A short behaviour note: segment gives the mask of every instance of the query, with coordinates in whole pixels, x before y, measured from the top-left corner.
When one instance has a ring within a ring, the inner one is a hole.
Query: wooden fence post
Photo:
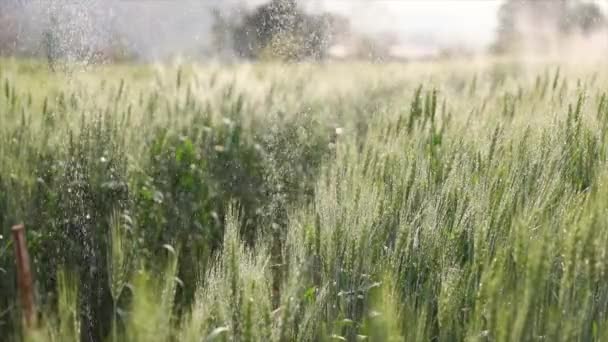
[[[36,310],[34,301],[33,286],[33,278],[30,267],[30,261],[26,243],[25,228],[23,224],[12,226],[12,232],[14,241],[17,273],[17,280],[21,307],[26,328],[33,328],[36,324]]]

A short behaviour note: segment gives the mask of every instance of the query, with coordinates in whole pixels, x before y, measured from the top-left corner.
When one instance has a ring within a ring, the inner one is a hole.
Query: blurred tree
[[[43,36],[43,45],[49,68],[51,71],[55,71],[55,65],[56,61],[59,57],[59,43],[57,37],[56,31],[57,21],[56,17],[51,15],[50,20],[50,24],[48,28],[44,31]]]
[[[582,2],[576,4],[573,10],[572,17],[573,22],[574,26],[580,29],[583,33],[588,34],[606,25],[608,21],[601,9],[596,3],[586,2]]]
[[[536,38],[530,36],[540,36],[535,42],[540,43],[546,40],[542,36],[561,36],[573,33],[582,33],[587,35],[606,25],[607,20],[600,8],[596,3],[578,0],[538,0],[534,1],[506,0],[498,10],[498,24],[497,37],[493,47],[494,52],[501,53],[519,50],[523,42],[531,38]]]
[[[225,43],[220,43],[230,40],[237,57],[255,59],[281,59],[285,60],[320,59],[324,58],[332,41],[334,26],[343,25],[344,19],[330,14],[308,14],[298,4],[297,0],[272,0],[249,13],[245,13],[239,20],[228,20],[217,12],[215,12],[216,21],[213,29],[214,45],[222,51],[225,47]]]

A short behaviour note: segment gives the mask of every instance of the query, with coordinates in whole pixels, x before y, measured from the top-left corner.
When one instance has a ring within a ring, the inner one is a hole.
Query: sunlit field
[[[115,65],[61,68],[51,73],[45,63],[4,59],[0,61],[0,340],[57,341],[498,341],[599,341],[608,339],[608,175],[607,162],[608,116],[608,65],[579,66],[509,61],[380,64],[360,63],[194,65]],[[35,282],[37,324],[26,330],[19,304],[11,225],[24,222]]]

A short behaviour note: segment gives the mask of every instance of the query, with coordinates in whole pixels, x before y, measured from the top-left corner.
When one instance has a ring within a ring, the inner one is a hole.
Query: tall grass
[[[497,63],[474,66],[455,64],[399,65],[269,65],[152,67],[109,66],[65,76],[47,73],[40,65],[4,60],[0,68],[4,91],[0,101],[0,223],[4,239],[0,240],[0,330],[9,339],[175,341],[464,340],[604,340],[607,336],[608,294],[606,212],[606,135],[608,127],[608,77],[603,68],[574,70],[550,66]],[[26,223],[36,275],[42,322],[40,328],[26,333],[20,326],[8,227],[19,220]]]

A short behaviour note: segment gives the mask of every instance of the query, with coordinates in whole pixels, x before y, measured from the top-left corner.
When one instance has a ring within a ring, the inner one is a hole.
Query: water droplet
[[[153,200],[158,204],[164,203],[163,202],[164,197],[162,193],[162,192],[156,190],[153,196]]]

